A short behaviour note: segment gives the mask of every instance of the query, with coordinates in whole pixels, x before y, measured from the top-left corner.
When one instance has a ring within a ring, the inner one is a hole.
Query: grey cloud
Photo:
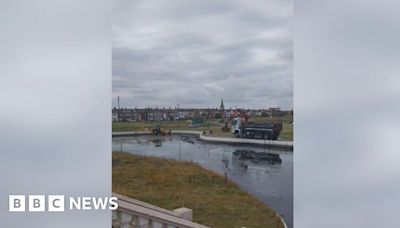
[[[151,107],[176,106],[178,103],[190,107],[217,107],[222,96],[229,106],[236,107],[264,108],[272,105],[291,109],[293,105],[292,78],[292,39],[291,35],[292,1],[269,0],[267,1],[255,1],[250,4],[246,1],[167,1],[116,1],[113,14],[113,103],[119,95],[122,105],[128,107]]]

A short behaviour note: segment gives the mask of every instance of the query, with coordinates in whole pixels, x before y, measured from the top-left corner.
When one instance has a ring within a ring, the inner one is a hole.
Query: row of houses
[[[168,121],[197,118],[203,117],[206,118],[215,118],[215,116],[221,115],[221,111],[217,109],[159,109],[157,108],[153,109],[149,108],[141,109],[138,108],[132,109],[123,108],[119,109],[115,108],[112,111],[112,120],[115,121]]]
[[[184,120],[196,118],[216,119],[225,118],[229,118],[232,112],[232,109],[227,110],[214,108],[202,109],[185,109],[157,108],[135,108],[131,109],[125,108],[119,108],[114,107],[112,111],[112,121],[116,122],[123,121],[165,121]],[[269,108],[271,109],[261,110],[249,109],[245,110],[248,115],[253,116],[257,116],[284,115],[289,111],[282,111],[278,108]]]

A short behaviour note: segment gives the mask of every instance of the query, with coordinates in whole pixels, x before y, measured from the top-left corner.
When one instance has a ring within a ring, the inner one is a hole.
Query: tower
[[[119,95],[117,99],[118,105],[118,109],[120,109],[120,102]]]
[[[220,110],[223,111],[225,110],[224,107],[223,99],[221,97],[221,101]]]
[[[221,102],[220,109],[221,117],[224,118],[225,118],[225,110],[223,100],[221,97]]]

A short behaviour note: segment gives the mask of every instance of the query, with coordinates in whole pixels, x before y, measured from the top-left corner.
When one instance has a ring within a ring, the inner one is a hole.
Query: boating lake
[[[167,136],[148,136],[120,137],[112,138],[112,150],[126,152],[134,154],[174,159],[194,162],[209,170],[214,171],[223,175],[226,173],[229,179],[237,184],[244,190],[258,198],[281,215],[289,227],[293,227],[293,152],[273,149],[264,148],[259,146],[222,144],[213,144],[198,140],[195,136],[189,136],[184,140],[179,135]],[[249,149],[258,152],[267,152],[279,154],[283,162],[272,164],[267,161],[261,161],[241,160],[232,154],[237,149]]]

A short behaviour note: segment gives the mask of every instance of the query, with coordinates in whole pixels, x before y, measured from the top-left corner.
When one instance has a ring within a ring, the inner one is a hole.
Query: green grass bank
[[[113,152],[112,157],[112,190],[117,193],[171,210],[181,207],[185,207],[193,209],[194,217],[194,222],[217,228],[232,228],[236,227],[261,228],[282,228],[283,225],[276,213],[260,201],[239,188],[236,184],[225,180],[225,178],[213,172],[206,170],[195,163],[177,161],[173,160],[135,155],[118,152]]]

